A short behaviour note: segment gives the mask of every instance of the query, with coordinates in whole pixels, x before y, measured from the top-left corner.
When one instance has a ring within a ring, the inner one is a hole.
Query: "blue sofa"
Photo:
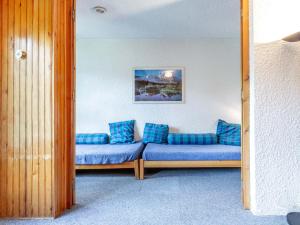
[[[138,161],[141,156],[142,152],[144,148],[144,144],[141,142],[130,144],[76,144],[76,170],[103,169],[112,169],[133,168],[137,179],[139,178],[139,161]]]
[[[148,143],[143,152],[142,158],[140,161],[140,179],[144,179],[144,172],[145,168],[190,168],[213,167],[241,167],[241,147],[239,146],[224,145],[220,144],[206,145],[180,145],[160,144]]]

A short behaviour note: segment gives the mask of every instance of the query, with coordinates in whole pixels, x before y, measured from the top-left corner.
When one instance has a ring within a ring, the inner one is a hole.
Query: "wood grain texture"
[[[144,160],[144,168],[219,168],[217,167],[224,168],[240,168],[241,166],[241,161],[235,160],[237,161],[148,161]]]
[[[127,169],[134,168],[134,161],[129,161],[131,162],[127,162],[119,164],[111,164],[95,165],[77,165],[75,166],[76,170],[83,170],[100,169]]]
[[[74,38],[74,25],[72,19],[73,0],[0,0],[0,73],[0,160],[0,217],[20,218],[27,217],[52,217],[59,216],[66,208],[70,208],[74,202],[73,184],[74,176],[73,154],[74,148],[74,103],[72,96],[74,85]],[[15,59],[15,52],[18,50],[26,51],[26,58],[21,60]]]
[[[26,92],[27,60],[20,60],[19,83],[19,134],[20,132],[19,141],[20,155],[19,160],[20,158],[20,163],[19,167],[20,173],[19,183],[20,187],[20,204],[20,208],[19,217],[26,217],[26,158],[26,116],[26,99],[25,101]],[[19,5],[20,9],[20,40],[19,44],[21,49],[27,50],[27,0],[21,0]]]
[[[26,115],[25,114],[26,124],[26,141],[26,155],[33,156],[33,121],[32,114],[33,110],[32,107],[33,97],[32,93],[33,87],[32,89],[33,83],[33,38],[27,38],[27,52],[28,56],[26,72],[26,79],[25,101],[26,107],[25,111]],[[26,213],[25,217],[29,217],[33,214],[32,199],[33,194],[32,191],[32,183],[33,179],[32,175],[33,163],[33,159],[26,163],[26,182],[25,186],[26,190],[25,200],[26,208]],[[33,35],[33,1],[27,0],[27,9],[26,28],[27,36],[32,37]]]
[[[140,172],[139,170],[139,174],[140,180],[143,180],[144,178],[144,174],[145,170],[144,165],[144,160],[142,159],[140,159],[139,168]]]
[[[0,120],[0,184],[6,184],[4,185],[0,185],[0,218],[7,214],[7,199],[5,195],[7,194],[7,184],[6,186],[7,180],[7,72],[8,66],[7,68],[8,48],[8,28],[7,24],[8,20],[8,14],[6,9],[8,8],[8,0],[0,1],[0,22],[1,26],[0,31],[0,52],[1,50],[0,59],[0,71],[1,75],[0,82],[0,98],[1,102],[0,107],[0,115],[1,113]]]
[[[138,160],[134,160],[134,171],[136,179],[139,179],[139,160],[137,159]]]
[[[53,112],[54,116],[53,131],[54,140],[53,153],[54,160],[52,165],[53,169],[53,184],[54,198],[53,212],[55,217],[60,215],[66,209],[71,207],[74,203],[74,153],[75,139],[74,106],[73,94],[75,86],[75,71],[73,68],[75,67],[74,54],[74,22],[72,18],[72,13],[75,6],[73,0],[53,0],[53,15],[56,15],[53,19],[53,35],[54,41],[53,56],[53,97],[54,105]]]
[[[5,154],[5,150],[3,150],[2,141],[3,137],[2,132],[3,130],[2,125],[0,125],[0,184],[4,182],[6,182],[3,176],[3,172],[2,171],[3,167],[2,162],[3,164],[3,155]],[[2,63],[3,59],[3,53],[5,46],[3,49],[3,44],[2,44],[4,39],[3,37],[4,33],[3,28],[1,25],[0,32],[0,71],[1,77],[3,72],[3,67]],[[3,7],[4,1],[0,2],[0,23],[2,26],[3,22],[3,18],[6,16],[3,16]],[[0,99],[1,103],[3,100],[2,95],[3,97],[2,85],[3,81],[2,80],[4,79],[0,79]],[[0,202],[2,203],[2,200],[6,197],[4,196],[3,195],[1,185],[0,188]],[[0,121],[3,121],[2,120],[2,109],[3,107],[0,103]],[[2,214],[2,204],[0,206],[0,217]]]
[[[250,209],[250,130],[249,132],[250,126],[250,80],[249,75],[250,69],[249,60],[249,0],[241,0],[241,10],[242,14],[241,25],[242,36],[241,34],[242,56],[242,101],[242,179],[242,197],[243,205],[245,209]]]

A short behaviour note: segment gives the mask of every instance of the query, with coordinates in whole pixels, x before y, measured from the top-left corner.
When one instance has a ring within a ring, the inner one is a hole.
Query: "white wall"
[[[172,131],[189,132],[214,132],[218,117],[234,122],[240,123],[240,56],[239,39],[194,39],[186,40],[176,39],[170,40],[154,39],[80,39],[77,42],[77,132],[108,132],[108,123],[121,120],[136,119],[139,136],[141,136],[145,122],[151,122],[168,124]],[[164,66],[174,66],[185,67],[185,104],[133,104],[132,88],[132,68],[137,66],[155,67]]]
[[[300,1],[298,0],[253,0],[254,2],[253,7],[255,15],[253,18],[254,22],[254,37],[255,43],[270,43],[268,42],[279,40],[287,36],[300,31],[300,13],[299,15]]]
[[[254,38],[255,43],[252,42],[251,57],[252,64],[251,73],[251,130],[250,134],[251,144],[250,152],[251,156],[250,172],[251,180],[251,208],[253,213],[259,215],[284,215],[291,211],[300,211],[300,63],[300,43],[287,43],[283,41],[278,41],[261,44],[254,44],[279,39],[279,33],[284,33],[287,29],[295,26],[300,21],[300,14],[290,8],[298,8],[299,1],[289,0],[253,0],[253,24],[251,28]],[[289,31],[292,33],[299,30],[295,29]],[[277,32],[271,32],[276,27]],[[280,23],[275,22],[280,18]]]

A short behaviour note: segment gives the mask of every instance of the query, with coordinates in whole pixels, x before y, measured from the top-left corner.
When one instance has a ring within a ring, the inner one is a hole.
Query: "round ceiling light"
[[[101,6],[96,6],[92,8],[96,13],[103,14],[108,11],[107,10],[107,9]]]

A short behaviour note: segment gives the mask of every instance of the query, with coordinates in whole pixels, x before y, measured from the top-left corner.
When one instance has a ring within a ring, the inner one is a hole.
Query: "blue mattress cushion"
[[[146,122],[144,129],[143,138],[143,142],[145,143],[149,143],[166,144],[167,142],[167,140],[169,129],[168,125],[159,124],[147,123]]]
[[[217,130],[218,142],[221,144],[227,145],[240,146],[241,144],[241,128],[240,124],[236,124],[228,123],[222,120],[220,120],[218,121]]]
[[[134,120],[129,120],[131,121],[126,121],[111,123],[109,123],[110,133],[110,142],[111,144],[126,143],[134,143]]]
[[[174,133],[170,133],[168,136],[168,144],[177,145],[204,145],[217,144],[218,138],[217,140],[217,135],[212,133],[200,134],[188,134]]]
[[[141,142],[137,142],[132,144],[118,144],[110,145],[112,144],[100,145],[76,145],[76,165],[85,165],[106,164],[117,164],[135,160],[140,158],[142,152],[144,148],[144,144]]]
[[[83,134],[85,133],[79,133],[81,134],[76,134],[76,144],[89,144],[87,145],[95,144],[99,145],[100,144],[108,144],[109,140],[109,138],[108,134],[102,133],[89,133]]]
[[[149,161],[211,161],[240,160],[241,158],[241,150],[239,146],[221,145],[222,144],[210,145],[164,145],[149,143],[146,147],[143,153],[142,158]]]

